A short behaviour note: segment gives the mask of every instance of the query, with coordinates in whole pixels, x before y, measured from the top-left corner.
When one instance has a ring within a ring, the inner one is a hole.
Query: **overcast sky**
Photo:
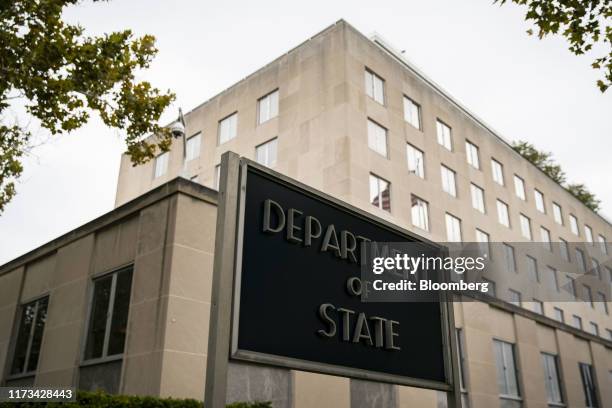
[[[128,28],[139,34],[156,35],[159,52],[152,68],[141,76],[162,89],[171,88],[177,95],[176,104],[165,113],[164,122],[174,119],[178,105],[187,111],[274,59],[342,17],[366,35],[377,32],[431,78],[508,139],[524,139],[552,153],[566,171],[569,181],[584,182],[603,202],[603,214],[612,215],[612,191],[610,187],[612,140],[612,90],[603,95],[594,87],[597,73],[590,68],[590,58],[571,55],[563,40],[552,38],[540,41],[525,34],[528,24],[523,21],[524,10],[514,5],[496,6],[490,0],[366,1],[311,0],[307,2],[275,1],[211,2],[200,0],[129,0],[92,3],[88,0],[66,12],[66,18],[85,27],[88,34],[95,34]],[[18,194],[0,217],[0,265],[112,209],[121,154],[124,147],[119,133],[106,128],[96,119],[84,128],[43,145],[26,161],[24,174],[17,187]]]

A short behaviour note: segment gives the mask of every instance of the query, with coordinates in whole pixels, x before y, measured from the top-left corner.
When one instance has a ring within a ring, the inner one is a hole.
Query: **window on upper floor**
[[[558,368],[558,363],[557,356],[546,353],[541,353],[542,359],[542,364],[544,371],[545,382],[547,395],[547,402],[550,404],[555,404],[559,405],[563,404],[563,398],[561,390],[560,372]]]
[[[447,150],[452,151],[451,128],[443,122],[438,119],[436,123],[437,135],[437,140],[439,144],[447,149]]]
[[[268,167],[274,167],[277,162],[277,137],[256,147],[256,161],[259,163]]]
[[[504,184],[503,165],[499,162],[494,159],[491,159],[491,163],[492,175],[494,182],[502,186],[504,186]]]
[[[569,247],[567,241],[561,238],[559,238],[559,246],[560,252],[562,259],[568,262],[570,261],[569,251]]]
[[[369,180],[370,186],[370,203],[376,207],[389,212],[391,211],[390,194],[390,183],[387,181],[377,176],[370,174]]]
[[[527,255],[526,257],[527,265],[527,271],[529,278],[532,282],[539,282],[540,280],[537,264],[537,260],[531,256]]]
[[[421,178],[424,178],[424,156],[423,151],[407,143],[407,153],[408,171],[413,174]]]
[[[497,372],[497,380],[500,396],[505,397],[520,398],[519,386],[518,385],[518,376],[515,359],[514,350],[514,344],[495,339],[493,340],[495,357]]]
[[[550,266],[547,266],[548,287],[553,290],[560,291],[559,283],[556,269]]]
[[[476,229],[475,234],[476,242],[480,243],[479,244],[479,250],[486,256],[490,259],[490,253],[491,255],[490,247],[490,243],[489,234],[479,229]]]
[[[201,138],[201,133],[197,133],[187,139],[186,143],[185,152],[185,160],[188,161],[192,160],[200,156]]]
[[[592,334],[595,336],[599,336],[599,326],[594,322],[590,322],[589,326],[589,330],[591,334]]]
[[[515,193],[518,198],[524,201],[526,200],[525,189],[524,180],[520,177],[516,175],[514,175],[514,179]]]
[[[154,169],[154,178],[157,178],[162,176],[166,174],[168,169],[169,156],[169,152],[164,152],[157,156],[155,160]]]
[[[514,246],[513,248],[510,244],[503,243],[504,259],[506,267],[506,271],[509,272],[517,272],[516,263],[515,253]]]
[[[592,308],[594,308],[594,303],[591,289],[589,286],[585,285],[583,285],[583,292],[584,300],[589,303]]]
[[[593,233],[591,227],[585,224],[584,227],[585,235],[585,239],[587,242],[592,244],[593,242]]]
[[[236,112],[218,122],[218,144],[220,145],[229,141],[233,139],[237,136],[237,127],[238,113]]]
[[[602,277],[601,268],[599,263],[597,259],[593,258],[591,258],[591,263],[592,273],[596,275],[601,281]]]
[[[376,101],[382,105],[384,105],[385,101],[384,90],[384,80],[376,74],[366,68],[365,73],[365,84],[366,94]]]
[[[403,97],[404,104],[404,117],[405,121],[409,123],[417,129],[421,130],[421,119],[420,121],[421,114],[421,110],[420,105],[415,102],[411,99],[405,96]]]
[[[428,203],[414,195],[411,195],[411,212],[412,224],[417,227],[425,231],[429,231],[428,210]]]
[[[441,177],[442,187],[443,191],[454,197],[457,197],[456,188],[455,172],[449,168],[441,164]]]
[[[215,166],[214,174],[213,187],[215,190],[219,190],[220,182],[220,175],[221,165],[219,164]]]
[[[466,140],[465,144],[466,148],[466,155],[468,164],[472,166],[472,167],[476,169],[480,169],[479,152],[479,150],[477,146],[469,141]]]
[[[461,242],[462,237],[461,230],[461,223],[460,219],[446,212],[445,218],[446,224],[447,238],[447,242]]]
[[[554,319],[562,323],[564,323],[564,311],[561,309],[557,307],[555,307],[553,308],[554,312]]]
[[[600,292],[598,292],[598,302],[601,306],[602,313],[609,314],[609,311],[606,296],[604,293]]]
[[[545,244],[548,250],[551,251],[553,250],[552,245],[550,234],[549,230],[542,226],[540,228],[540,241]]]
[[[372,120],[368,119],[368,144],[369,148],[381,155],[387,158],[387,129],[381,126]]]
[[[533,239],[532,238],[530,219],[528,217],[521,213],[519,216],[520,221],[521,233],[523,237],[529,240]]]
[[[515,290],[511,289],[510,288],[508,292],[509,294],[509,302],[515,305],[516,306],[521,306],[521,293]]]
[[[470,187],[472,203],[473,208],[480,212],[484,214],[485,212],[485,207],[484,190],[471,182]]]
[[[533,311],[536,313],[543,315],[544,313],[544,311],[543,302],[538,300],[534,298],[533,301]]]
[[[14,344],[13,359],[10,370],[10,375],[18,375],[37,371],[38,364],[47,314],[48,296],[28,303],[21,306],[21,314],[17,331],[17,336]]]
[[[577,236],[579,236],[578,219],[572,214],[569,215],[570,225],[570,229],[573,234]]]
[[[276,90],[268,94],[258,100],[258,124],[261,124],[277,116],[279,111],[279,92],[280,91]]]
[[[599,406],[597,396],[597,389],[594,377],[592,365],[579,362],[579,369],[581,376],[582,383],[585,400],[585,406],[588,408],[596,408]]]
[[[586,260],[583,251],[577,248],[575,250],[575,255],[576,261],[581,272],[585,272],[587,271]]]
[[[84,354],[84,360],[90,360],[123,354],[127,329],[132,279],[132,266],[120,270],[95,279],[93,283],[93,292],[88,323],[87,337]]]
[[[571,294],[574,299],[577,299],[577,292],[575,280],[570,276],[568,275],[566,275],[567,283],[568,286],[567,286]]]
[[[560,225],[563,225],[563,219],[562,210],[560,205],[554,202],[552,203],[553,211],[553,216],[556,223]]]
[[[606,239],[602,234],[598,235],[598,239],[600,250],[602,253],[607,255],[608,253],[608,251]]]
[[[582,330],[582,321],[581,317],[577,316],[578,315],[573,315],[572,318],[572,326],[580,330]]]
[[[503,225],[507,227],[511,227],[510,226],[509,212],[508,205],[502,201],[498,199],[497,202],[497,206],[498,222]]]
[[[544,195],[539,190],[535,189],[534,192],[535,201],[537,210],[542,213],[546,213],[544,198]]]

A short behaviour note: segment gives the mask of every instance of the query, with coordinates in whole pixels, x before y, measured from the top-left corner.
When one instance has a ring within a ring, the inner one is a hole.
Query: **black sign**
[[[242,215],[242,242],[236,279],[234,337],[232,357],[237,358],[247,355],[263,357],[268,356],[274,361],[283,361],[285,366],[325,372],[338,373],[337,368],[349,370],[449,384],[445,368],[444,318],[440,302],[402,303],[367,303],[361,301],[360,295],[365,286],[360,282],[361,242],[373,241],[386,242],[416,241],[415,237],[408,235],[358,211],[354,211],[285,180],[280,180],[260,170],[247,166],[246,190],[242,196],[244,211]]]

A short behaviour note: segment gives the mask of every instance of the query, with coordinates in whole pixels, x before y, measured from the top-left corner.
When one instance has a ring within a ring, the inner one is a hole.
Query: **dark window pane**
[[[36,315],[36,321],[33,334],[27,366],[27,372],[36,371],[39,357],[43,334],[45,324],[47,315],[48,298],[43,298],[38,303],[38,309]]]
[[[132,274],[132,269],[120,272],[117,277],[111,327],[110,331],[108,351],[107,355],[113,355],[123,353],[127,327],[128,313],[129,308]]]
[[[24,372],[28,346],[30,336],[33,322],[35,315],[35,303],[31,303],[23,307],[19,327],[17,339],[15,347],[13,362],[11,369],[11,374],[19,374]]]
[[[86,348],[85,353],[85,359],[90,359],[102,357],[103,351],[109,301],[112,281],[112,275],[107,277],[102,278],[95,281],[91,312],[89,324]]]

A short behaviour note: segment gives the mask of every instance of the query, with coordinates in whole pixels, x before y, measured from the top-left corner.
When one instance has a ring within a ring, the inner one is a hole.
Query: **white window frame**
[[[278,116],[279,110],[279,90],[277,89],[265,95],[258,100],[258,108],[257,110],[258,124],[262,124]]]
[[[441,176],[442,190],[452,196],[457,198],[456,179],[456,175],[455,171],[442,164],[441,165]]]
[[[384,211],[391,212],[391,183],[388,181],[374,174],[370,173],[369,177],[370,197],[370,204]],[[386,183],[389,193],[389,208],[387,209],[384,208],[384,202],[382,193],[385,189],[382,189],[381,183]],[[373,193],[372,189],[373,185],[373,182],[375,182],[377,191],[376,194],[378,198],[378,205],[374,204],[372,199]]]
[[[476,210],[484,214],[486,211],[485,206],[484,189],[473,183],[470,183],[470,190],[472,202],[472,207]]]
[[[412,225],[425,231],[429,231],[429,223],[428,206],[428,202],[414,195],[411,195],[411,215]]]
[[[546,392],[547,394],[547,400],[548,404],[563,405],[564,401],[562,391],[560,373],[558,365],[558,356],[543,352],[541,353],[542,359],[542,364],[544,371]]]
[[[386,158],[388,158],[388,130],[376,122],[369,118],[368,117],[367,127],[368,143],[368,147],[372,150]]]
[[[155,158],[154,169],[154,179],[164,176],[168,171],[170,152],[164,152],[160,154]]]
[[[230,141],[236,138],[237,136],[238,116],[238,112],[236,111],[220,120],[218,123],[218,145],[221,145]]]
[[[491,158],[491,165],[492,175],[493,181],[497,183],[499,185],[504,187],[505,183],[503,168],[503,164],[495,159]]]
[[[412,99],[404,95],[403,99],[404,105],[404,120],[408,123],[420,131],[422,129],[421,124],[421,106]]]
[[[578,220],[576,216],[572,214],[569,214],[570,226],[570,230],[574,235],[579,236],[580,236],[579,229]]]
[[[496,204],[497,205],[497,209],[498,221],[500,224],[510,228],[510,223],[509,208],[507,204],[498,198]]]
[[[545,198],[543,193],[540,191],[536,189],[534,189],[534,195],[535,203],[537,211],[541,213],[546,214]]]
[[[542,226],[540,226],[540,239],[543,243],[547,244],[547,248],[549,251],[553,251],[552,243],[551,238],[550,231],[546,228]]]
[[[437,138],[438,144],[442,146],[448,150],[448,151],[452,151],[452,128],[444,122],[437,118],[436,123],[436,128]]]
[[[584,223],[585,238],[586,242],[592,244],[594,243],[593,234],[592,228],[589,225],[585,224]]]
[[[515,345],[498,339],[493,339],[494,345],[494,353],[497,370],[497,380],[499,387],[500,396],[513,399],[520,399],[519,375],[516,362],[515,351]]]
[[[608,253],[607,243],[606,239],[607,238],[600,234],[598,236],[598,240],[600,248],[600,250],[602,253],[607,255]]]
[[[408,171],[413,174],[423,179],[425,178],[424,153],[423,151],[408,143],[407,144],[407,157]]]
[[[445,220],[447,236],[447,242],[461,242],[462,238],[461,227],[461,220],[450,213],[445,213]]]
[[[562,208],[558,203],[554,202],[552,203],[553,211],[553,217],[556,223],[560,225],[564,225],[563,218]]]
[[[526,201],[525,184],[523,178],[515,174],[514,176],[514,180],[515,192],[516,196],[523,201]]]
[[[385,80],[370,69],[366,68],[365,71],[365,91],[367,95],[380,104],[384,106],[385,104]]]
[[[278,138],[276,137],[258,145],[255,149],[255,158],[258,163],[271,168],[275,167],[277,163],[278,145]]]
[[[531,223],[531,222],[530,218],[525,215],[521,213],[520,212],[519,217],[520,221],[521,233],[523,237],[529,240],[532,240]]]
[[[190,161],[195,159],[200,156],[201,142],[201,131],[189,137],[186,141],[185,150],[185,161]]]
[[[465,141],[466,153],[466,157],[467,163],[476,169],[480,169],[479,151],[479,147],[473,143],[468,140]]]

